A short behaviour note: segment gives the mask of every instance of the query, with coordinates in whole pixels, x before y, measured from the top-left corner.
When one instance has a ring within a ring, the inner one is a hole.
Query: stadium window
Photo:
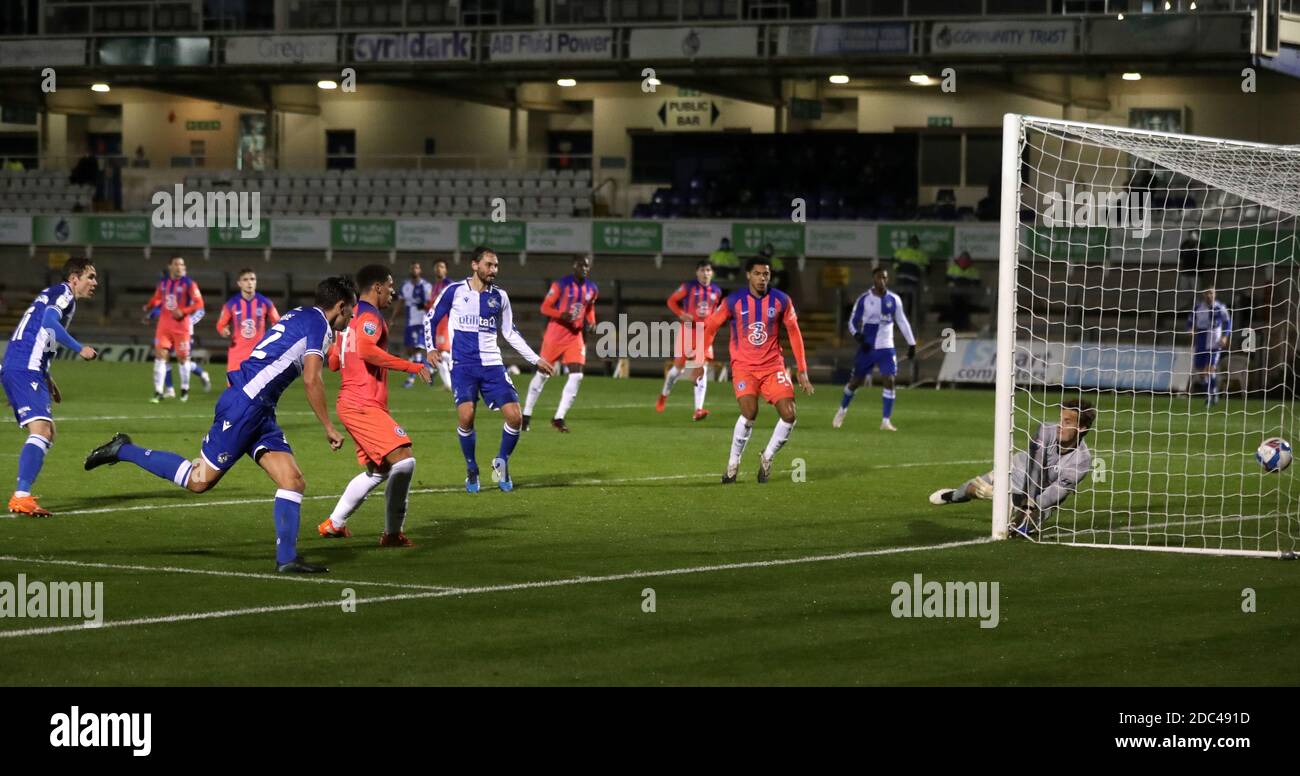
[[[1001,136],[997,134],[984,134],[970,133],[966,135],[965,174],[964,186],[982,186],[997,179],[1000,174]]]
[[[356,135],[355,130],[326,130],[326,163],[327,169],[356,169]]]
[[[921,186],[961,186],[962,160],[962,136],[958,134],[922,134],[921,139],[920,168]]]

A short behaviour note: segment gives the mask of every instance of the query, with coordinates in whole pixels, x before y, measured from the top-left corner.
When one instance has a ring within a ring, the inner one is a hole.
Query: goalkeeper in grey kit
[[[1028,449],[1013,456],[1011,470],[1011,489],[1014,508],[1011,530],[1025,537],[1034,535],[1061,504],[1075,491],[1091,469],[1091,454],[1083,439],[1095,423],[1096,409],[1085,399],[1069,399],[1061,403],[1059,423],[1053,424],[1039,424]],[[991,500],[993,491],[993,471],[966,481],[955,489],[946,488],[935,491],[928,499],[933,504],[940,505],[965,502],[974,498]]]

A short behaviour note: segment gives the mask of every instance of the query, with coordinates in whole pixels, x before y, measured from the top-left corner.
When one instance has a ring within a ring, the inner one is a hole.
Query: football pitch
[[[991,541],[988,503],[934,507],[926,496],[991,468],[993,392],[900,389],[893,433],[879,431],[880,388],[863,388],[842,430],[830,428],[841,390],[823,383],[814,397],[799,396],[799,422],[769,484],[754,483],[757,460],[777,418],[771,407],[762,408],[737,485],[719,485],[736,413],[730,385],[711,383],[708,420],[692,423],[690,385],[679,385],[662,416],[653,411],[659,380],[588,378],[568,419],[574,433],[559,435],[546,422],[559,399],[561,382],[552,380],[511,462],[516,491],[466,494],[450,396],[443,390],[392,387],[392,412],[413,438],[418,464],[406,527],[413,549],[381,549],[382,488],[350,519],[353,539],[321,540],[314,531],[357,468],[350,442],[332,454],[298,383],[286,391],[278,416],[308,481],[299,546],[304,557],[330,566],[330,575],[286,576],[274,574],[273,485],[251,461],[242,460],[214,491],[196,497],[126,464],[83,472],[84,454],[119,430],[145,446],[196,455],[219,391],[150,405],[149,366],[58,362],[53,368],[65,401],[56,407],[57,437],[35,491],[56,518],[0,518],[0,580],[103,582],[103,623],[86,629],[79,620],[0,618],[0,683],[8,685],[795,684],[1186,684],[1295,684],[1295,645],[1300,634],[1300,564],[1272,560],[1090,549]],[[974,617],[896,617],[896,585],[923,581],[998,583],[996,628]],[[1171,463],[1140,484],[1128,473],[1078,498],[1092,508],[1121,508],[1112,493],[1171,487],[1190,478]],[[1164,436],[1138,431],[1096,436],[1097,452],[1193,461],[1186,451],[1161,451]],[[500,439],[501,416],[479,409],[479,461],[485,472]],[[12,425],[0,446],[0,477],[11,484],[22,438]],[[1102,423],[1121,424],[1131,415],[1102,405]],[[1253,443],[1242,434],[1240,454],[1248,460]],[[1105,450],[1135,439],[1141,450]],[[1214,487],[1197,485],[1198,500],[1215,495]],[[332,405],[338,376],[325,375]],[[1255,612],[1242,611],[1248,587]]]

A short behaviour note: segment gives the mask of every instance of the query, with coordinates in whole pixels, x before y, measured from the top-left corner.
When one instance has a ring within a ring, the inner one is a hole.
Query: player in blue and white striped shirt
[[[1201,375],[1206,395],[1206,408],[1218,403],[1217,369],[1220,353],[1228,346],[1232,328],[1232,319],[1228,308],[1216,299],[1216,289],[1211,286],[1204,290],[1201,300],[1196,303],[1188,318],[1185,328],[1193,333],[1194,345],[1193,368]]]
[[[872,288],[858,297],[848,323],[849,332],[860,344],[850,381],[845,386],[840,406],[833,419],[833,428],[840,428],[857,389],[862,386],[873,369],[878,369],[883,377],[881,430],[896,431],[891,419],[895,398],[895,376],[897,372],[897,359],[894,344],[894,325],[898,326],[909,346],[908,357],[914,358],[916,341],[904,311],[901,297],[887,289],[888,273],[883,267],[875,270]]]
[[[23,315],[8,343],[0,370],[0,382],[20,428],[28,435],[18,459],[17,487],[8,504],[9,512],[31,516],[48,516],[52,513],[39,505],[31,492],[54,437],[52,403],[61,402],[61,395],[49,372],[50,362],[59,344],[88,360],[97,357],[95,350],[76,341],[68,331],[76,308],[76,299],[91,299],[97,286],[97,273],[89,258],[75,257],[65,262],[63,270],[64,281],[42,291]]]
[[[508,472],[508,460],[518,441],[522,420],[518,396],[504,364],[498,342],[498,334],[502,335],[516,352],[546,376],[553,374],[553,366],[533,351],[515,326],[508,296],[495,282],[499,266],[497,254],[485,247],[477,247],[471,262],[472,275],[445,288],[423,320],[426,352],[434,352],[437,327],[443,318],[449,318],[448,332],[453,396],[458,412],[458,436],[467,467],[466,490],[471,493],[479,492],[479,471],[476,461],[475,407],[480,394],[490,410],[501,410],[505,421],[498,456],[492,460],[493,478],[503,492],[512,490],[513,484]]]
[[[286,388],[302,373],[308,402],[324,429],[331,450],[338,450],[345,440],[330,420],[322,378],[323,362],[337,332],[346,328],[353,314],[358,294],[350,278],[343,276],[327,278],[316,287],[315,306],[294,308],[275,324],[237,371],[227,374],[231,384],[216,403],[214,422],[204,440],[199,457],[192,462],[175,453],[135,446],[127,435],[121,433],[89,454],[84,465],[87,470],[124,460],[192,492],[201,493],[213,488],[242,455],[247,455],[264,469],[277,486],[274,505],[277,540],[277,572],[310,573],[327,571],[325,567],[307,564],[297,555],[296,546],[305,481],[275,414],[277,402]]]

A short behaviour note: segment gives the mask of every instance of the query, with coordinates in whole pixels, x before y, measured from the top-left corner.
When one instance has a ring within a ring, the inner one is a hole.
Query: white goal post
[[[1003,126],[992,534],[997,540],[1025,535],[1013,529],[1029,515],[1028,539],[1074,546],[1292,558],[1300,548],[1300,469],[1269,473],[1255,460],[1255,450],[1270,436],[1295,441],[1300,346],[1300,147],[1270,145],[1007,114]],[[1075,487],[1052,487],[1053,425],[1068,400],[1084,400],[1095,407],[1096,421],[1083,437],[1087,475]]]

